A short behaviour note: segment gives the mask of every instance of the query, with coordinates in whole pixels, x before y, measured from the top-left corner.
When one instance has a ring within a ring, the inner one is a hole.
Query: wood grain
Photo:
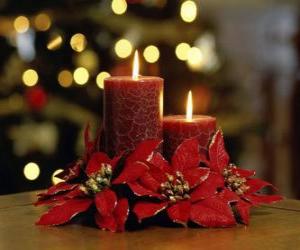
[[[252,210],[251,224],[247,227],[242,225],[232,228],[225,229],[175,228],[152,227],[143,230],[123,233],[112,233],[85,226],[77,225],[69,225],[58,227],[49,227],[35,226],[34,223],[40,215],[46,209],[25,205],[33,202],[35,192],[0,197],[0,249],[49,249],[53,250],[60,249],[103,249],[132,250],[141,249],[145,250],[152,249],[156,250],[199,249],[216,249],[220,250],[249,249],[300,249],[300,201],[292,200],[286,200],[273,206],[266,206]]]

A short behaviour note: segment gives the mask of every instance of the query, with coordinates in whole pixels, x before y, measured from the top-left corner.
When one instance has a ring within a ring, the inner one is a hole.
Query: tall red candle
[[[146,139],[162,139],[163,94],[163,79],[158,77],[139,76],[134,78],[129,76],[121,77],[108,77],[104,82],[104,121],[105,145],[107,153],[112,154],[117,154],[125,150],[133,150],[137,144]]]
[[[194,116],[192,114],[192,102],[191,91],[189,95],[188,101],[187,116],[182,115],[166,116],[163,121],[163,127],[164,149],[164,153],[167,158],[170,159],[177,147],[186,139],[194,137],[198,138],[202,150],[206,150],[209,142],[212,136],[216,129],[216,118],[209,116],[198,115]]]

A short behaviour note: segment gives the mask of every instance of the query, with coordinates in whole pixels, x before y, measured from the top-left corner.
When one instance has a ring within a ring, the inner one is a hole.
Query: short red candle
[[[181,115],[177,115],[173,116],[168,116],[164,117],[163,124],[164,149],[164,153],[167,158],[170,159],[176,149],[184,140],[189,138],[196,137],[199,139],[200,145],[203,150],[206,150],[209,142],[212,135],[216,129],[216,118],[209,116],[205,116],[199,115],[193,116],[192,120],[188,121],[185,116]]]
[[[162,139],[163,92],[163,79],[158,77],[139,76],[135,79],[129,76],[122,76],[118,77],[111,77],[104,80],[104,120],[105,146],[107,153],[112,155],[117,154],[123,151],[134,150],[135,146],[142,141],[148,139]]]

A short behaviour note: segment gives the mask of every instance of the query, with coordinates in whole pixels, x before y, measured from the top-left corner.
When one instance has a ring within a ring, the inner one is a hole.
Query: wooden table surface
[[[266,206],[252,210],[252,216],[250,225],[246,227],[242,225],[232,228],[223,229],[177,228],[171,228],[153,227],[138,231],[121,233],[113,233],[79,225],[67,225],[59,227],[51,227],[35,226],[34,223],[45,208],[31,206],[31,204],[35,199],[36,192],[29,192],[14,195],[0,196],[0,249],[49,249],[53,250],[60,249],[89,249],[129,250],[141,249],[146,250],[151,249],[156,250],[161,250],[168,249],[172,250],[185,249],[216,249],[220,250],[249,249],[290,249],[288,250],[300,249],[300,201],[292,200],[286,200],[271,206]]]

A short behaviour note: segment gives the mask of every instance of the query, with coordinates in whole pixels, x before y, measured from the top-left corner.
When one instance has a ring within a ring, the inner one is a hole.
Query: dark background
[[[118,1],[99,0],[95,1],[71,0],[50,1],[0,0],[0,194],[4,194],[44,188],[51,184],[53,172],[60,169],[82,152],[82,132],[87,120],[91,123],[94,130],[101,124],[102,108],[102,89],[98,74],[105,71],[113,75],[130,75],[134,48],[140,51],[141,72],[145,75],[159,75],[165,79],[164,114],[184,114],[187,91],[192,89],[194,98],[194,113],[215,115],[225,132],[227,146],[233,160],[245,168],[256,169],[257,175],[275,183],[284,195],[291,197],[300,197],[300,165],[299,161],[300,137],[300,73],[299,68],[300,44],[299,7],[296,1],[221,0],[193,1],[197,7],[197,16],[191,23],[185,22],[180,14],[181,7],[184,1],[170,0]],[[187,61],[179,60],[175,52],[176,46],[184,41],[197,51]],[[121,39],[127,39],[132,46],[132,51],[121,45],[125,58],[120,58],[115,50],[115,43]],[[155,45],[161,54],[156,62],[150,63],[155,53],[150,51],[150,62],[142,53],[148,45]],[[112,9],[112,2],[118,9],[127,4],[126,12],[118,16]],[[38,75],[38,81],[34,80],[28,69],[34,69]],[[81,33],[86,40],[74,37],[76,33]],[[34,176],[37,165],[40,171],[40,175]],[[72,75],[79,66],[83,70]],[[86,70],[90,78],[85,79]],[[37,178],[30,181],[27,176]],[[24,174],[26,164],[28,173]]]

